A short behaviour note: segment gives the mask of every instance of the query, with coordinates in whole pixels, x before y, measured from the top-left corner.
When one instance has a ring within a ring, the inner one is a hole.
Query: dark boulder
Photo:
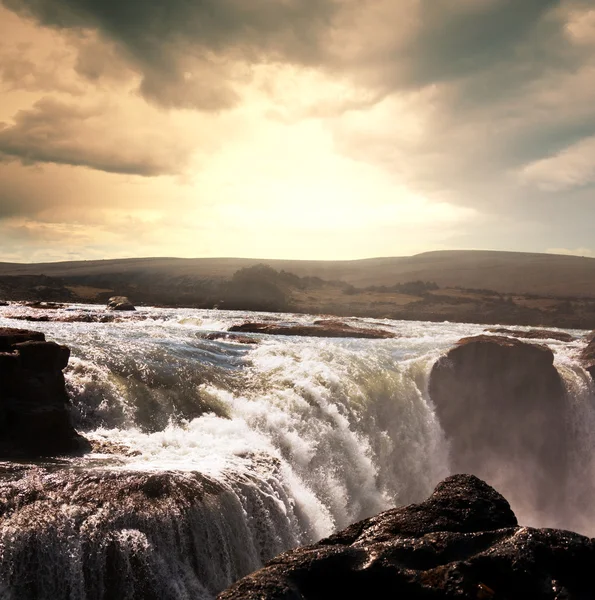
[[[111,310],[122,311],[132,311],[137,310],[127,297],[121,296],[116,296],[109,298],[107,308]]]
[[[350,325],[339,321],[329,320],[320,320],[311,325],[282,325],[270,323],[245,323],[241,325],[233,326],[229,328],[228,332],[247,333],[256,333],[273,335],[294,336],[314,337],[337,338],[351,338],[382,339],[393,338],[397,336],[389,331],[375,329],[354,327]]]
[[[67,366],[70,354],[69,348],[52,342],[46,342],[43,333],[14,329],[0,329],[0,458],[37,457],[76,452],[88,449],[87,441],[75,431],[71,423],[68,398],[62,370]]]
[[[499,486],[517,507],[523,506],[555,516],[565,484],[569,437],[566,428],[567,404],[564,385],[553,363],[553,353],[548,347],[499,336],[478,336],[463,339],[434,365],[430,375],[429,392],[443,429],[450,443],[451,455],[451,468],[455,471],[471,472]]]
[[[43,333],[39,332],[30,331],[22,329],[6,328],[0,328],[0,352],[6,352],[11,350],[13,345],[24,342],[31,341],[45,341],[45,336]]]
[[[287,552],[272,560],[264,568],[241,580],[219,595],[219,600],[320,600],[332,598],[353,599],[453,599],[457,598],[506,600],[547,599],[579,600],[593,597],[592,569],[595,564],[595,543],[587,537],[561,530],[519,527],[515,516],[506,500],[492,488],[474,476],[456,474],[442,482],[426,502],[391,510],[356,524],[312,546]]]

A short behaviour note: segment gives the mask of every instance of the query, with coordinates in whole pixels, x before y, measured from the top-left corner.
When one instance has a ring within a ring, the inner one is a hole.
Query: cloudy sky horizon
[[[0,1],[0,261],[28,262],[148,256],[343,259],[408,255],[431,250],[482,249],[595,255],[595,3],[591,0],[19,0]]]

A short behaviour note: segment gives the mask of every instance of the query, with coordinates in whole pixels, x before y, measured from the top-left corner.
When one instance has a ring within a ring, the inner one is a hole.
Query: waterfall
[[[66,375],[76,425],[95,444],[95,452],[88,456],[32,465],[4,464],[0,486],[0,597],[10,599],[42,598],[73,600],[113,598],[209,598],[284,550],[316,541],[354,522],[394,506],[424,500],[439,480],[449,474],[448,445],[428,394],[428,377],[434,361],[460,338],[483,331],[480,325],[363,320],[366,327],[390,328],[399,337],[385,340],[333,339],[254,336],[255,344],[207,339],[206,334],[252,318],[309,323],[314,317],[208,311],[144,309],[144,320],[116,323],[31,323],[50,338],[68,345],[73,353]],[[591,454],[594,419],[592,385],[574,358],[575,346],[552,342],[559,370],[567,385],[578,442],[571,483],[578,492],[572,510],[582,507],[582,531],[594,530],[586,499],[595,479]]]

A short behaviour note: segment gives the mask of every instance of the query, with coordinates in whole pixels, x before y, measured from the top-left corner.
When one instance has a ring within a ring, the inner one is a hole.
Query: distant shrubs
[[[392,286],[368,286],[364,291],[387,293],[399,293],[411,295],[423,295],[431,291],[440,289],[436,282],[416,280],[403,283],[399,283]]]
[[[283,287],[292,282],[296,276],[288,273],[280,273],[264,263],[241,269],[234,273],[230,281],[223,284],[219,292],[220,298],[219,305],[228,309],[247,310],[282,311],[287,307],[287,298]]]

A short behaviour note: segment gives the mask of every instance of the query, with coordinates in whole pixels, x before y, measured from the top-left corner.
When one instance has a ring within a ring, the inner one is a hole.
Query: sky
[[[29,262],[147,256],[343,259],[405,255],[444,249],[491,249],[595,256],[595,0],[0,0],[0,261]]]

